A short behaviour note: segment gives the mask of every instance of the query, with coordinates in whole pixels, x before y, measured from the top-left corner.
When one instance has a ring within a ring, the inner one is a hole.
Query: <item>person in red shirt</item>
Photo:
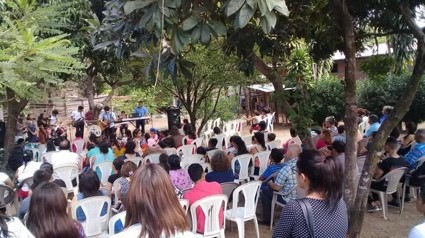
[[[195,184],[193,188],[189,191],[184,194],[184,198],[188,200],[190,205],[203,198],[208,196],[215,195],[223,194],[221,185],[216,182],[207,182],[205,179],[205,174],[203,169],[201,165],[197,163],[189,165],[188,172],[191,179]],[[197,232],[203,234],[204,232],[205,216],[202,211],[202,210],[199,206],[196,211],[197,219]],[[224,223],[224,219],[223,210],[220,210],[220,222],[222,226]]]

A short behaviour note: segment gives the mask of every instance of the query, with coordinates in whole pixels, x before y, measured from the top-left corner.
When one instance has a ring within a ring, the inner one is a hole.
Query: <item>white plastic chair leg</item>
[[[238,231],[239,238],[245,238],[245,232],[244,221],[241,219],[237,219],[235,222],[237,223]]]
[[[388,212],[387,195],[385,192],[379,192],[379,194],[380,198],[383,211],[383,215],[385,220],[389,219],[388,218],[387,216]]]
[[[270,225],[270,230],[272,230],[274,222],[274,215],[275,205],[276,199],[275,201],[276,195],[273,195],[271,205],[271,210]]]
[[[255,227],[257,238],[260,238],[259,234],[259,230],[257,218],[258,217],[254,216],[254,220],[253,218]]]
[[[220,231],[220,238],[225,238],[225,231],[226,230],[222,229]]]

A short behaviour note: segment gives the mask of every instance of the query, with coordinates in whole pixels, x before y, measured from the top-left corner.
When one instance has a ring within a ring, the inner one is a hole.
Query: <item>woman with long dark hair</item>
[[[319,152],[314,150],[306,150],[301,153],[297,162],[295,170],[298,186],[307,192],[306,198],[301,200],[290,200],[282,210],[280,220],[273,233],[273,237],[290,237],[295,238],[300,237],[345,237],[348,230],[348,218],[346,205],[342,199],[344,171],[342,164],[339,160],[332,157],[322,157]],[[305,218],[302,206],[306,208],[306,214],[310,213],[313,229],[309,229],[308,222]]]
[[[45,183],[38,186],[34,191],[32,195],[28,214],[28,218],[26,223],[29,230],[33,233],[35,237],[70,238],[85,238],[85,233],[80,223],[70,218],[67,212],[67,200],[61,188],[57,185],[53,183]]]
[[[244,154],[248,154],[249,152],[246,147],[245,143],[240,136],[231,136],[229,140],[231,145],[234,149],[233,151],[228,153],[228,157],[231,159],[236,156]]]
[[[38,117],[37,121],[37,125],[39,130],[38,134],[39,142],[40,144],[44,144],[46,143],[48,138],[49,138],[49,131],[48,133],[49,123],[48,118],[46,115],[46,113],[42,112]]]
[[[156,164],[148,163],[137,170],[133,176],[133,181],[130,186],[126,199],[126,209],[125,230],[111,237],[120,238],[136,237],[140,238],[174,237],[193,237],[193,234],[186,232],[189,228],[186,215],[182,208],[176,195],[173,186],[169,177],[163,168]]]
[[[34,237],[30,232],[22,223],[18,218],[14,217],[10,217],[5,214],[6,212],[6,204],[0,204],[0,237],[5,238],[32,238]]]

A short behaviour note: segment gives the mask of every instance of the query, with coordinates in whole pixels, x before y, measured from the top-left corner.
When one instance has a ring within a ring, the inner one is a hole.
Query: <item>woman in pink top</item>
[[[332,144],[332,140],[331,133],[329,130],[323,130],[321,134],[319,139],[316,144],[316,149],[318,150],[323,147],[325,147]]]
[[[192,188],[192,182],[187,171],[186,170],[181,168],[180,164],[181,160],[180,160],[179,156],[173,154],[169,156],[168,162],[170,166],[170,170],[169,172],[173,186],[182,191],[183,190]]]
[[[220,184],[216,182],[206,182],[205,178],[205,174],[201,165],[197,163],[194,163],[189,166],[188,170],[190,177],[195,183],[194,187],[183,195],[185,199],[189,200],[189,205],[191,205],[197,201],[208,196],[215,195],[223,194],[222,188]],[[197,224],[197,233],[204,234],[205,217],[204,213],[199,206],[196,210]],[[223,210],[221,210],[219,215],[220,217],[220,224],[223,225],[224,223],[224,219]]]

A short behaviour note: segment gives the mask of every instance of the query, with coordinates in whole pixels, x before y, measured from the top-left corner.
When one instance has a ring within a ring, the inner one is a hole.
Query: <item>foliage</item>
[[[240,99],[238,95],[234,95],[230,96],[222,96],[218,102],[217,106],[216,111],[212,117],[213,118],[221,118],[222,121],[230,121],[238,118],[241,112],[242,108],[241,109]]]
[[[60,74],[75,74],[82,68],[82,64],[74,57],[78,52],[78,48],[72,47],[70,41],[66,39],[68,36],[64,34],[60,34],[60,30],[55,27],[52,23],[56,22],[61,10],[64,6],[59,5],[46,7],[37,7],[36,1],[31,1],[5,0],[8,10],[1,13],[2,21],[0,27],[0,76],[2,79],[0,82],[0,87],[7,87],[12,89],[20,98],[31,99],[37,99],[45,85],[53,85],[61,82]],[[42,37],[42,35],[51,35],[47,37]]]
[[[151,114],[154,114],[158,109],[162,107],[166,107],[172,104],[172,98],[170,94],[159,87],[148,86],[136,88],[128,86],[122,88],[118,90],[117,96],[123,96],[121,97],[113,98],[112,103],[116,113],[118,113],[121,111],[125,111],[126,113],[130,113],[134,111],[134,108],[138,105],[138,101],[143,100],[145,105],[148,109]]]
[[[320,125],[324,120],[328,116],[333,115],[338,120],[342,120],[344,116],[344,83],[341,79],[331,76],[318,79],[317,82],[311,91],[313,95],[314,100],[312,108],[313,111],[312,116],[313,121]]]
[[[364,80],[359,83],[357,91],[358,93],[358,103],[360,107],[365,108],[372,113],[377,115],[381,115],[382,109],[383,106],[388,105],[394,106],[404,91],[409,79],[410,73],[405,73],[400,75],[396,75],[390,74],[382,81]],[[410,106],[409,110],[403,119],[403,121],[412,121],[417,123],[425,121],[425,113],[423,109],[425,106],[425,78],[423,78],[414,100]]]
[[[384,77],[390,72],[392,72],[395,65],[395,61],[394,58],[386,55],[376,55],[378,56],[373,56],[363,61],[361,61],[360,67],[363,72],[365,72],[369,79],[378,79]]]

